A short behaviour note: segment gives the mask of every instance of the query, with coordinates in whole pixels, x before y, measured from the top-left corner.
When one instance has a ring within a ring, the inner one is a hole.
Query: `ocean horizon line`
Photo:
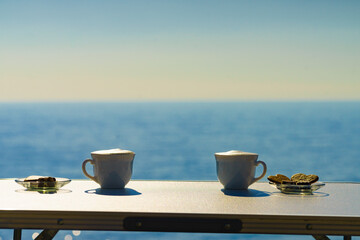
[[[98,100],[92,99],[94,100],[26,100],[4,101],[0,101],[0,104],[96,104],[107,103],[112,104],[119,103],[123,104],[128,103],[144,103],[142,104],[151,103],[212,103],[360,103],[360,99],[289,99],[285,100],[271,99],[261,99],[243,100],[231,99],[227,100],[223,99],[177,99],[155,100],[157,99],[149,100],[133,100],[135,99],[127,100]]]

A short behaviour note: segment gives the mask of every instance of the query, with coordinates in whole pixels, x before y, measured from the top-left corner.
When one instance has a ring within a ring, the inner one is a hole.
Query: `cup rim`
[[[129,150],[125,150],[117,148],[114,149],[100,150],[99,150],[91,152],[92,155],[117,155],[132,154],[134,155],[135,153]]]
[[[215,153],[215,156],[230,156],[228,157],[235,156],[258,156],[258,154],[257,153],[253,153],[247,152],[236,150],[232,150],[225,152],[221,152]]]

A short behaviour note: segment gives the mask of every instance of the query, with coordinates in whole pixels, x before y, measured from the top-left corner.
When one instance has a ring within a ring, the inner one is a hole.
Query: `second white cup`
[[[220,182],[221,182],[225,189],[229,189],[242,190],[248,189],[249,186],[260,179],[265,176],[267,169],[266,164],[262,161],[258,161],[258,154],[233,150],[227,152],[215,153],[217,173],[218,178]],[[256,168],[259,164],[263,165],[263,171],[260,176],[255,178],[255,172]]]

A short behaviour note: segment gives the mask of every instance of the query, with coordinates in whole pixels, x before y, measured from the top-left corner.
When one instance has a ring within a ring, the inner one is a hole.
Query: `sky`
[[[186,100],[245,101],[272,100],[279,101],[306,100],[360,100],[360,1],[304,0],[299,1],[185,0],[116,0],[96,1],[92,0],[32,1],[0,0],[0,102],[25,101],[171,101]]]

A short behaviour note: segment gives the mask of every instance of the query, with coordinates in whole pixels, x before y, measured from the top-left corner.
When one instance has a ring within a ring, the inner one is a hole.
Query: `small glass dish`
[[[314,192],[324,186],[325,186],[325,183],[319,182],[311,184],[304,185],[286,184],[279,184],[270,182],[270,184],[285,194],[305,195],[312,195],[313,193]]]
[[[25,181],[25,178],[19,178],[21,179],[16,179],[15,182],[26,188],[29,191],[44,191],[55,192],[65,185],[71,182],[71,180],[67,178],[56,178],[56,180],[55,182],[45,181]]]

